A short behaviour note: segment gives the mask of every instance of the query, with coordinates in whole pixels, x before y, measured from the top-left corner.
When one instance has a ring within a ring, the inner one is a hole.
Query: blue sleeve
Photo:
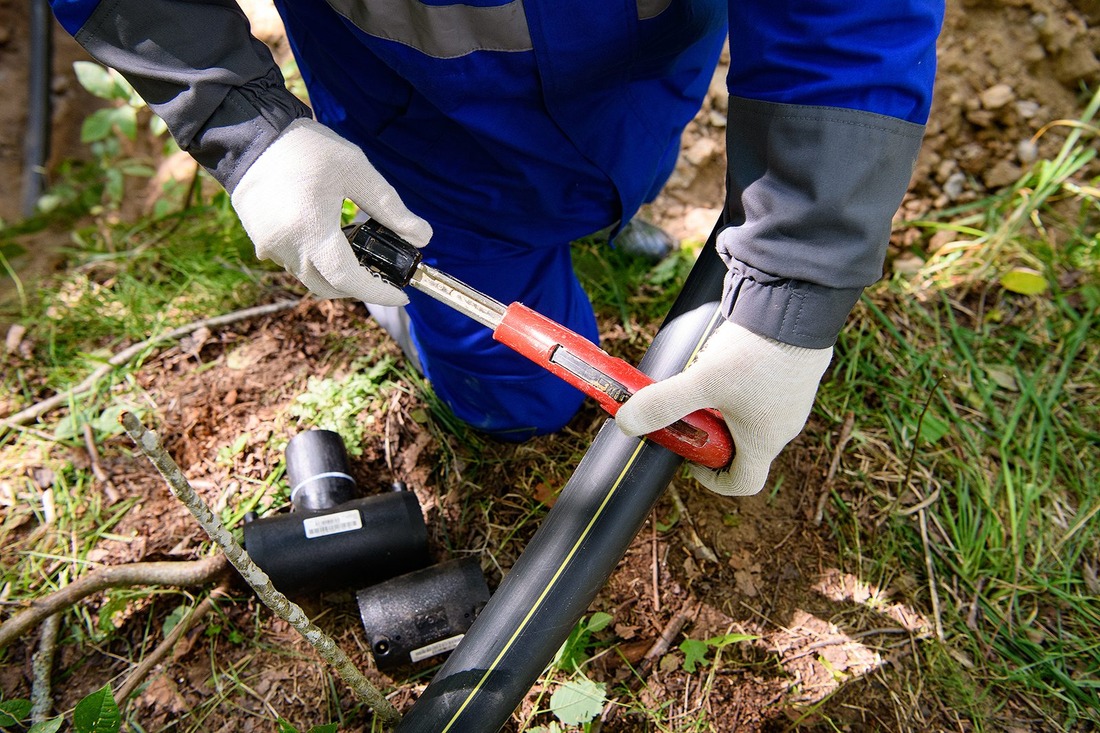
[[[935,43],[943,20],[943,0],[770,0],[766,2],[734,0],[729,3],[731,60],[728,81],[730,95],[767,102],[840,107],[882,114],[918,124],[927,122],[936,67]]]
[[[71,35],[75,36],[78,31],[87,21],[98,5],[101,0],[49,0],[51,8],[55,16],[64,29]]]
[[[731,0],[727,192],[725,228],[719,233],[717,247],[729,270],[723,301],[724,316],[759,334],[802,347],[823,348],[832,345],[863,289],[880,278],[890,236],[891,220],[908,187],[931,104],[936,64],[935,47],[943,16],[943,0]]]

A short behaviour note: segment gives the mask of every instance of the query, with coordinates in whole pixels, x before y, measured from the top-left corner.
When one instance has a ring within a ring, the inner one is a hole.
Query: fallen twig
[[[133,413],[125,412],[120,417],[120,422],[139,448],[158,470],[169,486],[174,496],[182,502],[258,596],[275,614],[295,628],[325,660],[330,663],[361,700],[371,707],[383,724],[394,725],[401,719],[398,711],[358,669],[331,637],[325,633],[310,620],[301,607],[291,601],[274,587],[265,572],[256,565],[237,541],[194,490],[180,468],[166,451],[155,433],[147,429]]]
[[[928,578],[928,583],[935,625],[935,633],[938,640],[942,641],[944,636],[940,603],[936,580],[934,563],[929,548],[930,544],[929,539],[927,513],[923,507],[918,514],[921,532],[922,544],[924,548],[925,562]]]
[[[114,695],[117,704],[121,707],[150,673],[171,651],[179,640],[190,628],[213,608],[215,598],[226,595],[228,584],[223,582],[189,613],[181,619],[163,641],[135,667]]]
[[[651,518],[652,542],[651,552],[652,560],[651,572],[652,576],[652,594],[654,610],[657,614],[661,612],[659,577],[659,561],[657,523],[656,513],[654,512]]]
[[[718,562],[718,556],[703,541],[699,536],[691,516],[675,485],[671,483],[666,492],[673,502],[679,514],[684,521],[688,531],[687,545],[696,559],[713,562]]]
[[[814,525],[820,525],[823,519],[826,503],[831,493],[832,485],[836,475],[843,452],[852,435],[855,419],[855,412],[848,412],[839,434],[839,438],[826,476],[817,503],[814,519]]]
[[[197,561],[134,563],[101,568],[40,599],[33,600],[30,607],[18,613],[0,625],[0,650],[4,649],[13,641],[49,617],[65,609],[91,594],[110,588],[140,585],[168,585],[178,587],[204,586],[227,569],[226,559],[219,555]]]
[[[701,602],[689,602],[679,609],[665,626],[660,635],[644,656],[639,666],[639,673],[644,674],[654,663],[658,659],[668,652],[673,642],[681,632],[686,624],[695,618],[701,607]]]
[[[53,705],[52,686],[52,672],[61,618],[61,613],[47,617],[41,627],[39,647],[32,660],[33,676],[31,719],[32,723],[40,723],[48,718]]]
[[[90,423],[85,422],[82,427],[83,434],[93,476],[102,484],[104,493],[109,503],[113,504],[119,500],[119,496],[110,477],[102,467],[100,463],[98,449],[95,442],[94,433]]]
[[[701,602],[689,600],[673,615],[651,647],[647,651],[636,669],[634,680],[636,684],[642,684],[656,661],[666,654],[685,626],[696,617],[701,607]],[[600,725],[612,721],[615,717],[620,707],[613,699],[605,704],[600,719]]]
[[[90,392],[97,385],[99,381],[117,367],[127,363],[147,349],[161,342],[178,339],[190,334],[199,329],[222,326],[255,317],[283,311],[297,306],[302,300],[281,300],[275,303],[235,311],[231,313],[204,319],[173,329],[131,346],[117,353],[76,386],[37,403],[21,411],[0,420],[0,425],[9,429],[26,424],[59,407],[68,404],[72,398]]]

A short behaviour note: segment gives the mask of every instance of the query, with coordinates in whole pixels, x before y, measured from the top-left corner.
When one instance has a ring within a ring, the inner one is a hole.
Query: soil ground
[[[769,731],[817,728],[824,715],[849,730],[970,730],[971,724],[925,692],[911,638],[930,632],[922,609],[913,605],[904,579],[879,588],[850,574],[817,511],[841,426],[812,422],[773,469],[774,492],[741,500],[717,499],[686,479],[675,484],[688,512],[670,529],[664,528],[678,512],[667,495],[637,539],[592,607],[614,615],[611,652],[600,655],[590,674],[605,681],[629,679],[626,661],[637,662],[677,612],[690,615],[683,632],[696,640],[737,631],[757,640],[728,648],[720,673],[686,673],[675,647],[651,672],[634,708],[667,708],[667,717],[700,715],[718,731]],[[1029,139],[1045,122],[1077,114],[1082,86],[1099,78],[1100,3],[1090,0],[967,0],[950,6],[941,44],[939,83],[925,145],[902,213],[912,217],[973,199],[1012,182],[1037,153]],[[262,481],[279,457],[257,449],[227,464],[215,457],[242,434],[256,447],[278,431],[294,432],[284,410],[309,377],[336,374],[348,366],[324,347],[344,336],[400,358],[400,352],[351,304],[306,301],[294,310],[197,337],[156,355],[140,373],[141,385],[163,412],[169,450],[211,503],[226,502],[244,479]],[[400,392],[378,410],[376,438],[353,463],[363,488],[405,480],[424,506],[435,551],[478,552],[492,587],[517,556],[538,522],[524,521],[532,506],[563,484],[573,466],[557,465],[542,479],[515,475],[508,467],[526,464],[531,451],[563,456],[589,439],[602,418],[587,407],[563,435],[519,446],[485,443],[476,482],[466,479],[461,447],[425,432],[417,415],[425,407],[416,395]],[[201,731],[269,730],[272,710],[301,727],[330,720],[348,696],[336,701],[330,677],[295,633],[237,590],[233,601],[220,604],[217,631],[209,623],[191,633],[136,701],[145,730],[175,730],[202,711]],[[122,499],[137,502],[91,559],[105,564],[194,557],[204,540],[192,521],[121,441],[103,447],[103,463]],[[721,205],[724,146],[723,95],[713,94],[685,135],[681,163],[648,215],[680,238],[704,239]],[[24,121],[19,114],[26,84],[26,4],[0,0],[0,171],[0,218],[16,221]],[[62,647],[60,669],[81,668],[59,692],[62,710],[129,667],[157,638],[144,625],[158,626],[174,605],[151,596],[116,616],[117,633],[103,649]],[[55,110],[52,162],[82,155],[78,123],[99,103],[76,84],[69,67],[82,52],[57,28],[53,90]],[[364,669],[372,667],[351,598],[340,595],[304,601]],[[0,668],[0,688],[6,696],[27,695],[33,646],[17,646],[13,664]],[[407,708],[426,684],[425,678],[388,678],[371,670],[376,681],[400,686],[393,702]],[[902,267],[930,243],[901,231],[891,254],[891,266]],[[251,691],[210,706],[226,674],[233,674]],[[615,324],[604,324],[606,348],[637,358]],[[628,707],[603,727],[608,731],[643,730]],[[991,729],[1029,730],[1024,716],[1004,709]],[[546,721],[534,713],[546,704],[535,689],[516,718]],[[260,645],[235,641],[233,629],[250,637],[256,628]],[[1058,144],[1052,134],[1038,140],[1040,154]],[[492,516],[470,513],[492,499]],[[704,547],[720,561],[703,560]],[[48,271],[51,256],[36,265]]]

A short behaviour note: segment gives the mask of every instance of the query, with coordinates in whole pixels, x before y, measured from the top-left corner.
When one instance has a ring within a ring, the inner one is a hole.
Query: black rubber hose
[[[32,216],[45,186],[44,169],[49,155],[50,135],[50,97],[52,54],[52,15],[47,0],[30,0],[30,47],[26,133],[24,140],[24,158],[22,176],[22,213],[24,217]]]
[[[400,733],[490,733],[501,729],[548,664],[614,570],[682,462],[681,457],[651,442],[627,437],[609,420],[602,428],[539,529],[465,637],[397,728]],[[700,256],[674,306],[639,367],[657,380],[680,372],[719,321],[718,304],[726,268],[713,249],[713,237]]]

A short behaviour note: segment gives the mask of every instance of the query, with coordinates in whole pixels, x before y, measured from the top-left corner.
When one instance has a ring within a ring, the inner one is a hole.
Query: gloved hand
[[[721,411],[735,443],[735,456],[729,470],[715,471],[691,464],[693,476],[710,490],[723,495],[734,496],[755,494],[763,488],[772,462],[785,445],[800,433],[807,420],[822,376],[832,357],[832,348],[810,349],[785,344],[756,334],[734,323],[726,322],[713,333],[696,359],[681,373],[641,389],[619,408],[615,420],[626,435],[637,436],[655,431],[700,408],[711,407]]]
[[[246,171],[231,196],[232,203],[260,259],[270,259],[295,275],[310,291],[322,298],[350,297],[381,305],[402,305],[408,302],[407,296],[358,263],[341,229],[341,210],[344,199],[350,199],[372,218],[420,248],[432,237],[431,226],[406,208],[395,190],[368,161],[360,149],[325,126],[308,118],[292,122]]]

